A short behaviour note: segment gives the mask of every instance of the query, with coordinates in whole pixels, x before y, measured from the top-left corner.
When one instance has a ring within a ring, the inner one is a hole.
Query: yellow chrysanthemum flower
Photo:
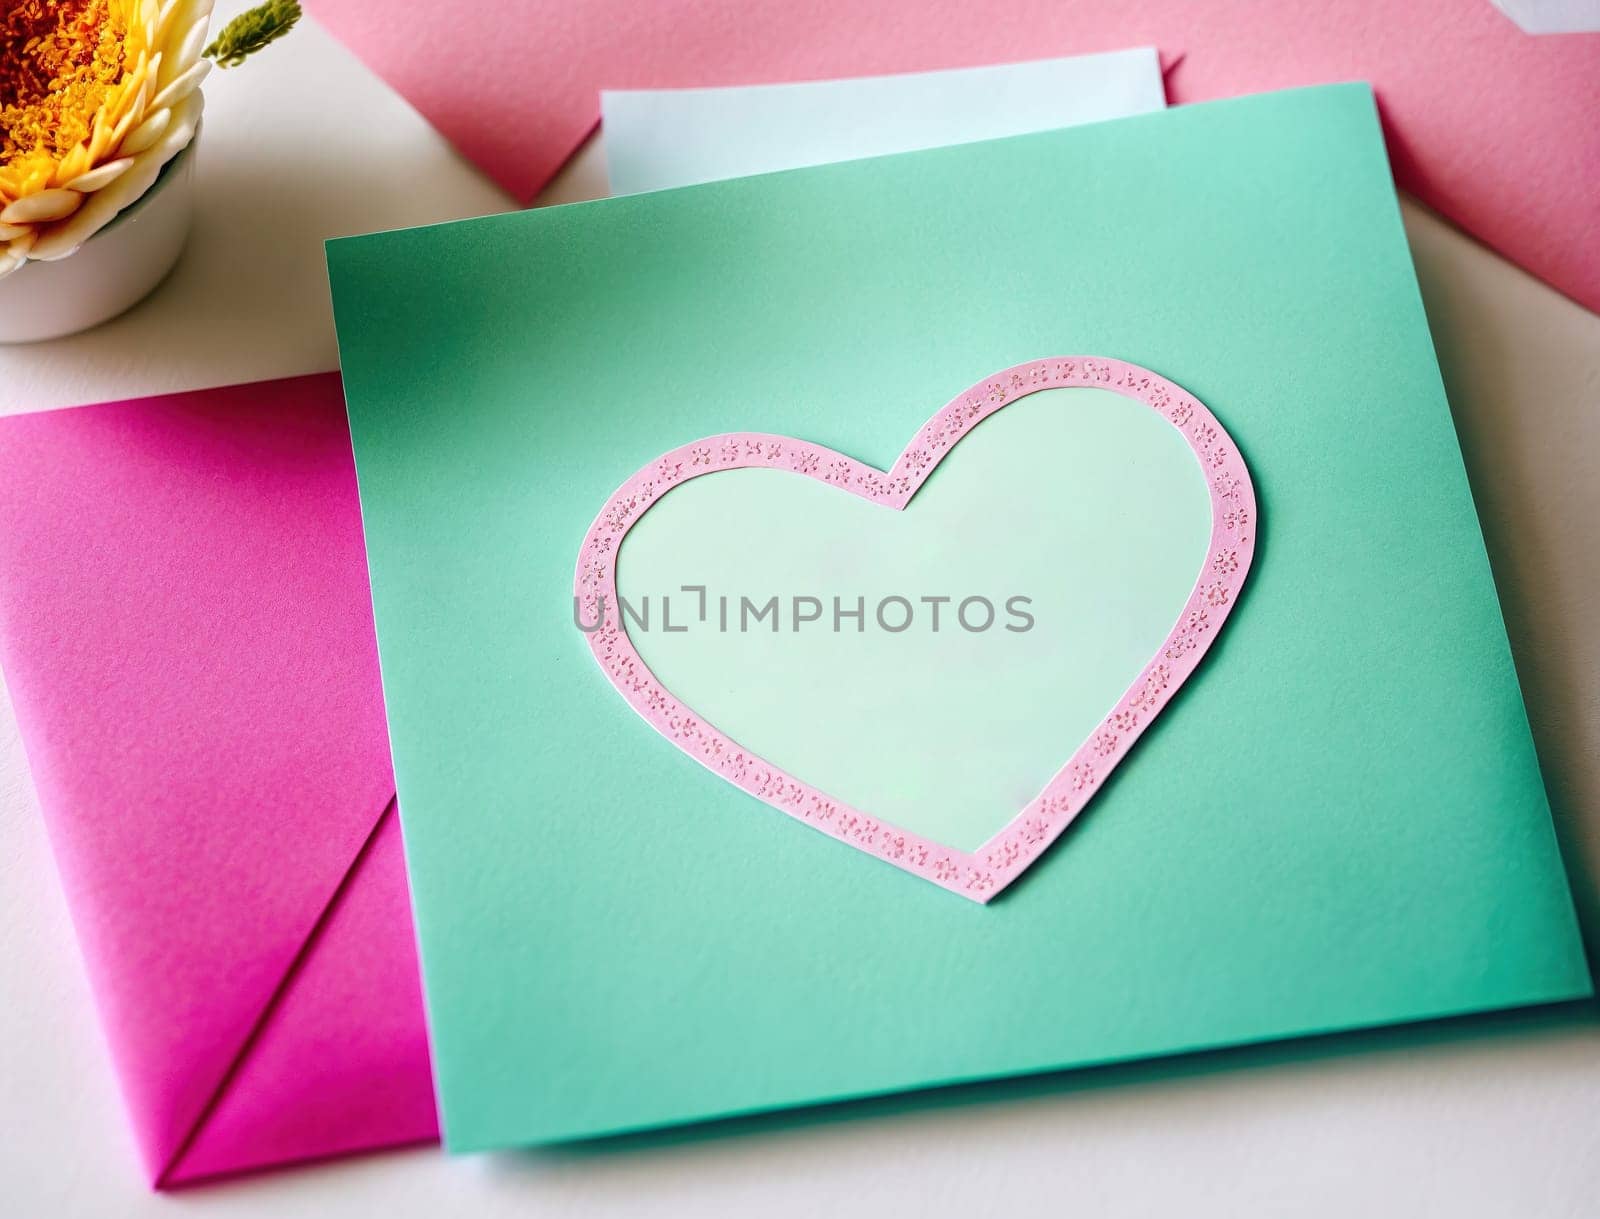
[[[0,277],[30,259],[52,260],[67,256],[149,188],[164,165],[191,141],[203,104],[197,87],[212,65],[201,57],[213,0],[0,0]]]

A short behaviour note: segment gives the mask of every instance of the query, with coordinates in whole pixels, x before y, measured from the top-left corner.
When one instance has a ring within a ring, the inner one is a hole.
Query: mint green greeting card
[[[570,1139],[900,1090],[1578,997],[1590,986],[1498,606],[1405,242],[1370,90],[1347,85],[1236,99],[1077,129],[333,242],[329,256],[445,1139],[460,1150]]]

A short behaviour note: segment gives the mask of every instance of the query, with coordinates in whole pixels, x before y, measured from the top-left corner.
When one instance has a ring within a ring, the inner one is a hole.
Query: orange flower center
[[[122,75],[124,23],[111,15],[110,0],[0,0],[0,170],[39,153],[58,160],[89,135],[92,121],[110,89]]]

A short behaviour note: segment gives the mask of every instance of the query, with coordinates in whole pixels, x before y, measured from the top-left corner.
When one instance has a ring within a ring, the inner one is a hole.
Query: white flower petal
[[[179,5],[175,15],[177,28],[187,28],[195,21],[201,18],[209,18],[213,10],[215,0],[179,0]]]
[[[0,222],[15,224],[22,223],[32,224],[63,219],[75,212],[83,202],[82,194],[65,188],[51,188],[18,199],[0,211]]]
[[[27,261],[30,249],[36,242],[36,230],[28,229],[20,236],[5,244],[0,244],[0,279],[4,277],[20,267]]]
[[[121,155],[130,157],[138,154],[151,146],[164,134],[171,119],[171,110],[165,108],[150,113],[140,125],[128,134],[122,142],[119,151]]]
[[[203,94],[196,92],[187,96],[171,108],[172,119],[168,131],[155,148],[166,150],[161,157],[162,164],[188,145],[201,119],[204,103]]]
[[[99,190],[113,181],[129,168],[133,163],[133,156],[125,155],[78,176],[64,185],[64,189],[70,190],[85,194]]]
[[[133,126],[142,119],[142,107],[135,109],[131,109],[119,119],[113,130],[108,146],[108,153],[116,150]]]
[[[154,111],[170,107],[196,89],[210,71],[213,65],[210,60],[199,60],[190,66],[187,70],[164,85],[147,106],[147,111]]]
[[[15,225],[0,223],[0,243],[4,243],[33,231],[31,227],[23,225]]]
[[[160,66],[158,82],[160,88],[164,89],[181,75],[186,72],[199,60],[201,51],[206,44],[209,15],[203,15],[193,21],[176,47],[164,56]]]
[[[155,29],[150,41],[152,47],[162,45],[168,32],[172,28],[174,20],[182,6],[183,0],[167,0],[160,8],[156,21]]]
[[[158,49],[151,56],[141,89],[147,113],[150,99],[152,99],[157,91],[161,65],[163,61],[163,53]]]
[[[150,93],[148,87],[148,68],[146,74],[147,78],[127,106],[123,116],[117,125],[124,132],[144,120]],[[143,51],[140,58],[145,56]]]
[[[189,144],[203,109],[202,95],[194,92],[173,108],[171,127],[162,139],[135,158],[133,166],[108,186],[88,197],[83,207],[63,224],[54,226],[37,240],[30,257],[51,262],[68,256],[115,217],[118,212],[141,197],[154,182],[164,164]]]

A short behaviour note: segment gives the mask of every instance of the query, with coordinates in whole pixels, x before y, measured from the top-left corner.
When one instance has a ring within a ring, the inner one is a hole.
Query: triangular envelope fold
[[[426,1036],[416,1017],[421,1001],[399,829],[391,806],[255,1037],[186,1148],[162,1178],[163,1185],[177,1185],[260,1166],[323,1157],[380,1143],[399,1144],[436,1139],[438,1131]],[[400,1001],[377,1008],[364,1003],[365,996],[375,991]]]

